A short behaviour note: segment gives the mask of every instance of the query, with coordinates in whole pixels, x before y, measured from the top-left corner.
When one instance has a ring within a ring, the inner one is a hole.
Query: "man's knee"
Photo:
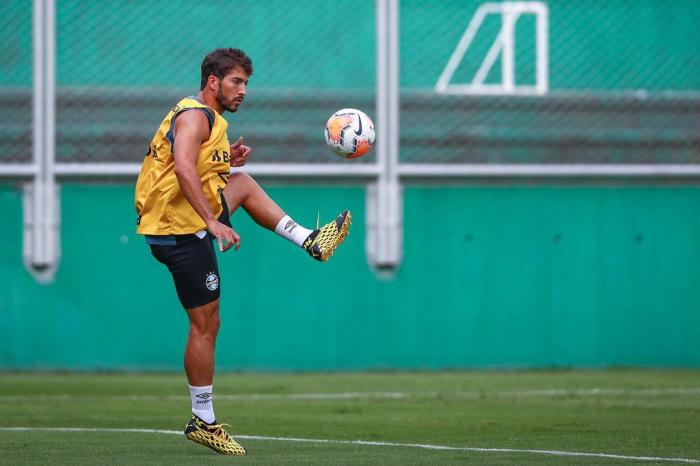
[[[191,323],[190,328],[190,334],[199,339],[215,341],[218,334],[219,328],[219,320],[218,319],[209,321],[203,324],[195,324]]]
[[[235,172],[229,177],[227,185],[224,190],[224,196],[228,206],[230,215],[232,214],[253,194],[260,191],[261,187],[259,185],[251,176],[246,173],[240,172]]]
[[[190,319],[190,331],[195,334],[204,338],[215,338],[220,327],[219,301],[218,299],[211,303],[188,310],[187,312]]]
[[[239,199],[243,199],[256,190],[260,189],[260,187],[253,177],[243,172],[238,172],[231,174],[224,192],[228,190],[232,198]]]
[[[255,183],[255,181],[251,176],[244,172],[235,172],[230,175],[229,180],[229,185],[231,182],[238,183],[240,187],[242,185],[246,185],[251,183]]]
[[[217,311],[210,321],[209,331],[214,337],[217,335],[220,328],[220,319],[219,312]]]

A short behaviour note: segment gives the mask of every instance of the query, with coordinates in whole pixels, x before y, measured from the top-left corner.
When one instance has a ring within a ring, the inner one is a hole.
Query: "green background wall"
[[[326,220],[345,207],[356,215],[351,237],[329,264],[318,264],[290,244],[257,227],[241,212],[233,219],[243,238],[242,250],[221,255],[223,320],[217,362],[222,369],[271,370],[605,366],[700,366],[700,187],[656,184],[549,184],[466,184],[450,187],[406,186],[404,194],[404,260],[394,278],[379,279],[365,262],[365,192],[361,186],[269,187],[273,196],[300,222],[312,226],[318,209]],[[104,153],[133,144],[128,153],[140,158],[158,119],[144,125],[130,113],[141,108],[126,101],[127,111],[112,114],[114,95],[156,96],[197,89],[202,54],[218,46],[243,47],[256,61],[248,94],[295,101],[299,96],[320,94],[331,109],[348,106],[347,95],[356,95],[368,102],[375,86],[374,1],[299,1],[291,11],[287,0],[233,2],[173,0],[95,2],[84,0],[62,0],[57,3],[57,69],[59,158],[66,156],[66,141],[84,145],[85,161],[95,161],[95,140],[110,132],[99,126],[106,115],[118,132]],[[62,260],[54,284],[39,286],[22,266],[22,198],[17,188],[0,184],[0,369],[179,369],[188,326],[165,268],[152,259],[142,239],[135,235],[132,185],[62,185]],[[685,164],[697,154],[692,99],[661,102],[674,112],[623,113],[634,98],[621,91],[644,89],[654,98],[666,91],[700,91],[700,2],[692,0],[582,1],[546,1],[550,14],[550,85],[554,95],[582,96],[592,91],[605,104],[613,92],[609,114],[592,113],[574,121],[558,118],[556,99],[537,112],[515,116],[550,128],[552,119],[597,133],[563,149],[590,164],[594,143],[621,128],[626,152],[645,148],[643,129],[653,134],[652,148],[675,150]],[[448,127],[428,112],[444,104],[430,92],[480,1],[401,0],[401,96],[426,93],[435,105],[415,110],[452,135],[513,132],[499,112],[456,115],[466,126]],[[30,152],[31,0],[0,1],[0,110],[0,160],[26,161]],[[472,50],[454,76],[463,82],[477,69],[499,25],[490,18]],[[532,70],[532,18],[522,18],[518,30],[517,73],[525,79]],[[237,113],[234,128],[267,126],[254,119],[280,113],[275,106],[266,113]],[[428,122],[402,114],[403,129],[426,128]],[[646,164],[671,159],[665,153],[639,156]],[[518,147],[524,162],[537,148],[529,142]],[[614,161],[638,161],[613,143],[613,150],[625,153]],[[304,156],[311,144],[296,138],[303,150],[289,158]],[[315,122],[313,139],[326,157]],[[586,119],[611,128],[602,135]],[[487,81],[499,80],[497,63]],[[668,144],[662,138],[679,132],[685,130]],[[418,146],[402,146],[402,157]],[[489,161],[502,161],[503,153],[494,153]],[[503,147],[496,138],[491,152]]]
[[[299,222],[314,224],[317,207],[326,219],[342,207],[353,209],[355,220],[350,238],[328,264],[315,263],[289,243],[254,225],[243,211],[234,215],[234,224],[243,237],[241,250],[219,255],[222,278],[222,327],[217,355],[219,368],[241,370],[295,370],[393,368],[466,368],[574,366],[700,366],[700,236],[700,187],[601,187],[517,186],[407,187],[405,193],[405,254],[403,264],[393,280],[379,280],[365,263],[364,189],[352,187],[299,188],[271,186],[269,190]],[[16,190],[0,189],[0,209],[6,219],[0,249],[0,364],[3,369],[179,369],[187,328],[166,269],[151,258],[141,238],[134,234],[131,186],[67,185],[62,190],[62,262],[54,285],[36,285],[21,264],[21,197]]]

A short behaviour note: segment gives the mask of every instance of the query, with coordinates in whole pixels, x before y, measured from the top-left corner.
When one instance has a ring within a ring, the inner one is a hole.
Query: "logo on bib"
[[[218,289],[219,285],[219,279],[218,277],[215,273],[211,272],[207,275],[205,282],[206,287],[211,291],[214,291]]]

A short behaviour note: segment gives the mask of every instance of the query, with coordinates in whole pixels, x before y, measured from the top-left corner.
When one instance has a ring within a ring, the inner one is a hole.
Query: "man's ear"
[[[215,76],[213,75],[209,75],[207,79],[207,85],[212,91],[216,91],[218,88],[219,83],[219,79]]]

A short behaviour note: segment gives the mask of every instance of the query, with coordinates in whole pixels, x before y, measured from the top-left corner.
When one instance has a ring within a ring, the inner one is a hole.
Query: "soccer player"
[[[224,111],[236,112],[246,96],[246,88],[253,69],[251,59],[240,49],[216,49],[205,57],[201,66],[201,81],[199,94],[181,99],[165,117],[154,135],[139,174],[135,192],[135,205],[137,213],[137,232],[144,235],[154,257],[166,266],[172,275],[178,297],[189,318],[189,333],[184,354],[184,365],[191,395],[192,415],[184,430],[187,438],[223,454],[244,455],[247,451],[233,439],[215,419],[212,392],[215,346],[219,325],[220,278],[214,244],[215,240],[221,253],[240,244],[240,237],[230,224],[230,216],[240,206],[259,224],[303,248],[315,260],[326,261],[347,236],[351,220],[351,212],[345,211],[320,229],[307,229],[298,224],[283,211],[250,176],[242,172],[230,173],[230,168],[244,166],[252,150],[240,138],[231,146],[227,137],[228,122],[222,117]]]

